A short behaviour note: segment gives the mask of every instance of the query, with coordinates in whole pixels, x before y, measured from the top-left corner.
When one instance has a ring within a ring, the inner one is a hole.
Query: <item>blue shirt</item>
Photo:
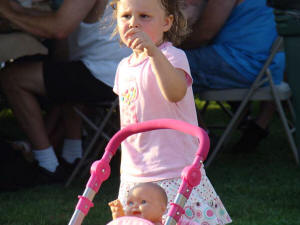
[[[214,40],[213,47],[222,58],[230,65],[242,74],[247,80],[252,80],[256,77],[270,53],[270,49],[277,36],[276,27],[272,8],[268,7],[265,0],[244,0],[243,2],[236,6],[222,29]],[[276,85],[282,81],[285,62],[285,57],[283,52],[276,55],[270,67]]]

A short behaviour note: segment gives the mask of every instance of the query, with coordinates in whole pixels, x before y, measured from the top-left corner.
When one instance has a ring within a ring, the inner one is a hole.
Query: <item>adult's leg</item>
[[[62,152],[62,158],[69,163],[74,163],[77,158],[81,158],[82,154],[81,137],[81,119],[73,109],[73,103],[88,103],[106,101],[114,99],[117,96],[113,94],[112,88],[95,78],[88,68],[80,61],[74,62],[61,62],[53,64],[53,62],[48,62],[44,65],[45,73],[45,83],[48,97],[53,100],[59,102],[64,102],[62,109],[63,117],[63,122],[65,130],[65,137]]]
[[[197,49],[185,50],[186,54],[188,58],[191,70],[191,74],[193,78],[193,89],[195,96],[199,93],[204,90],[211,89],[224,89],[238,87],[247,87],[252,83],[241,76],[236,70],[226,63],[222,57],[218,55],[218,53],[210,46],[199,48]],[[205,123],[198,113],[199,126],[206,128]]]
[[[65,104],[63,107],[63,115],[65,130],[65,137],[71,139],[81,139],[81,131],[80,129],[82,122],[80,117],[75,111],[72,104]]]
[[[260,103],[259,107],[259,111],[257,117],[253,120],[248,121],[245,129],[243,132],[241,137],[238,142],[234,145],[233,150],[233,151],[238,152],[254,152],[257,148],[258,147],[260,142],[269,134],[268,128],[270,123],[272,119],[276,108],[274,102],[268,101],[264,101]]]
[[[267,130],[268,127],[273,117],[274,112],[275,114],[276,108],[275,103],[272,101],[262,101],[260,104],[259,112],[255,120],[256,124],[261,128],[265,130]]]
[[[45,88],[42,73],[42,62],[18,62],[10,65],[0,71],[0,79],[1,87],[9,102],[18,121],[31,142],[34,149],[43,149],[48,148],[50,144],[43,120],[42,112],[35,95],[45,95]]]
[[[56,105],[50,108],[47,112],[44,119],[46,128],[51,145],[53,146],[56,152],[61,148],[63,141],[65,133],[65,126],[63,126],[63,117],[62,106],[60,105]]]
[[[34,149],[33,151],[34,157],[39,163],[39,166],[50,172],[54,174],[58,165],[58,161],[54,151],[50,144],[44,123],[41,109],[36,97],[37,95],[44,96],[46,92],[45,89],[43,77],[42,63],[38,61],[33,62],[17,62],[8,66],[8,67],[1,71],[0,78],[1,86],[11,106],[18,121],[31,142]]]
[[[238,88],[247,88],[251,85],[253,81],[247,79],[241,74],[229,65],[226,62],[212,47],[209,46],[193,50],[185,50],[190,63],[191,71],[194,80],[193,87],[194,92],[196,93],[206,89],[215,89]],[[260,106],[260,111],[255,120],[251,122],[247,129],[244,132],[240,140],[234,148],[234,149],[239,151],[241,150],[250,151],[254,149],[258,146],[259,141],[263,139],[268,133],[266,130],[272,118],[275,109],[272,102],[263,102]]]
[[[244,76],[230,65],[215,51],[213,47],[208,46],[200,48],[197,49],[185,50],[190,66],[191,70],[191,74],[193,78],[193,90],[195,95],[200,92],[204,90],[211,89],[217,89],[240,88],[246,88],[250,86],[253,81],[245,78]]]
[[[74,163],[77,159],[82,157],[82,140],[81,131],[82,121],[80,117],[75,111],[72,104],[65,104],[62,109],[63,109],[63,122],[65,129],[65,134],[62,151],[62,155],[63,159],[67,161],[69,163]]]

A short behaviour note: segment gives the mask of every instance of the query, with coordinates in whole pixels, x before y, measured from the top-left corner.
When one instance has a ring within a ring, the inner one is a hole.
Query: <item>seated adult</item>
[[[194,79],[193,86],[194,93],[198,93],[207,89],[246,88],[253,83],[269,54],[273,41],[277,38],[277,34],[272,9],[267,6],[265,0],[256,1],[246,0],[218,0],[200,1],[186,0],[186,8],[187,16],[192,18],[195,12],[199,14],[198,18],[191,26],[192,32],[182,46],[185,50],[189,61],[193,78]],[[255,121],[248,122],[248,126],[236,148],[245,151],[250,151],[256,147],[260,140],[268,134],[267,129],[270,120],[274,110],[274,106],[272,102],[264,102],[261,106],[261,110]],[[282,80],[285,63],[284,58],[284,53],[278,53],[275,57],[270,67],[275,84],[279,84]]]
[[[46,182],[63,181],[67,175],[62,165],[72,166],[77,158],[81,158],[82,154],[81,137],[81,124],[79,116],[74,111],[71,104],[76,103],[95,102],[113,100],[115,96],[112,91],[116,67],[120,59],[130,54],[128,49],[119,47],[119,42],[117,38],[111,38],[112,28],[111,24],[112,8],[106,7],[108,0],[64,0],[58,11],[47,12],[23,8],[14,1],[4,0],[0,2],[0,16],[9,20],[24,30],[38,36],[48,38],[61,39],[68,38],[69,54],[69,60],[64,62],[38,60],[13,63],[0,71],[0,80],[1,86],[18,121],[32,144],[34,158],[39,162],[39,168],[45,176]],[[59,161],[50,142],[46,131],[41,108],[36,96],[45,96],[55,103],[64,103],[64,123],[66,130],[62,153],[62,161]]]

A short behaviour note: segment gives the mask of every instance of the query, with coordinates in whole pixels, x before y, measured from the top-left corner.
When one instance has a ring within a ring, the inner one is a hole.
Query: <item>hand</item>
[[[121,203],[119,199],[117,199],[113,201],[108,203],[108,204],[110,207],[112,214],[112,218],[115,219],[120,217],[125,216],[125,215],[122,204]]]
[[[124,36],[127,41],[126,46],[137,52],[145,52],[148,56],[152,56],[157,48],[155,44],[147,34],[138,28],[132,28],[125,33],[125,36]]]

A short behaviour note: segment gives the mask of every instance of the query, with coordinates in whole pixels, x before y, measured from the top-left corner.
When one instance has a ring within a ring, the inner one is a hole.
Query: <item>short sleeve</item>
[[[180,49],[176,48],[171,45],[167,45],[167,46],[161,48],[163,54],[164,54],[169,61],[175,68],[183,70],[185,73],[188,86],[191,86],[193,82],[187,57],[184,51]]]
[[[118,66],[116,71],[114,83],[113,90],[114,94],[115,92],[118,96],[119,94],[119,73],[122,61],[121,61]]]

